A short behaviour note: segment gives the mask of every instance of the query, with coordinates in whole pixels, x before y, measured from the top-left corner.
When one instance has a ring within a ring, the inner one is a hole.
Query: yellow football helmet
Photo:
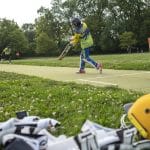
[[[128,113],[128,117],[131,122],[137,129],[141,135],[145,138],[150,139],[150,94],[146,94],[148,95],[145,95],[141,97],[135,102],[133,104],[129,109]]]

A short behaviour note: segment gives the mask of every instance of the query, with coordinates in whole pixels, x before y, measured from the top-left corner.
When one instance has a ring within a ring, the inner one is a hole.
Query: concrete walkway
[[[78,68],[61,67],[57,67],[37,66],[22,65],[4,64],[0,64],[0,71],[11,72],[28,75],[40,77],[59,81],[70,82],[74,82],[82,84],[90,84],[92,85],[105,87],[108,86],[113,86],[126,89],[129,90],[129,89],[139,91],[146,93],[150,93],[150,71],[140,71],[122,70],[117,70],[105,69],[103,70],[103,74],[99,74],[96,69],[91,68],[87,68],[86,70],[86,74],[76,74],[76,71],[78,71]]]

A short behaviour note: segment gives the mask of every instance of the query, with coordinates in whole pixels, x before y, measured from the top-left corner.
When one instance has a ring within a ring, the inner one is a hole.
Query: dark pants
[[[86,48],[81,51],[80,58],[80,70],[84,70],[85,66],[85,63],[89,63],[91,65],[95,68],[97,67],[97,62],[96,62],[92,59],[91,59],[89,55],[90,51],[90,47],[88,48]]]
[[[10,64],[11,62],[11,54],[8,55],[2,54],[1,59],[5,59],[9,61]]]

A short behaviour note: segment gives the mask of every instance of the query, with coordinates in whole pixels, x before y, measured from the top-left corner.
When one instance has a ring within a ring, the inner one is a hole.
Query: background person
[[[5,59],[9,61],[10,64],[11,62],[11,48],[9,47],[5,47],[7,48],[4,48],[1,54],[1,58],[2,56],[1,60]]]

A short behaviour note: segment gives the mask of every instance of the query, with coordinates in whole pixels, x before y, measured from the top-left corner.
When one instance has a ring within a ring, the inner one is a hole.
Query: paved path
[[[95,69],[91,68],[87,68],[86,72],[88,73],[84,74],[77,74],[74,72],[78,71],[78,68],[61,67],[57,67],[37,66],[21,65],[5,64],[0,64],[0,71],[11,72],[19,73],[20,74],[31,75],[54,80],[67,82],[71,82],[82,83],[82,84],[86,83],[91,84],[97,86],[104,86],[102,87],[109,86],[117,86],[121,88],[134,90],[141,91],[146,93],[150,93],[150,71],[141,71],[117,70],[105,69],[103,70],[103,74],[99,74]]]

